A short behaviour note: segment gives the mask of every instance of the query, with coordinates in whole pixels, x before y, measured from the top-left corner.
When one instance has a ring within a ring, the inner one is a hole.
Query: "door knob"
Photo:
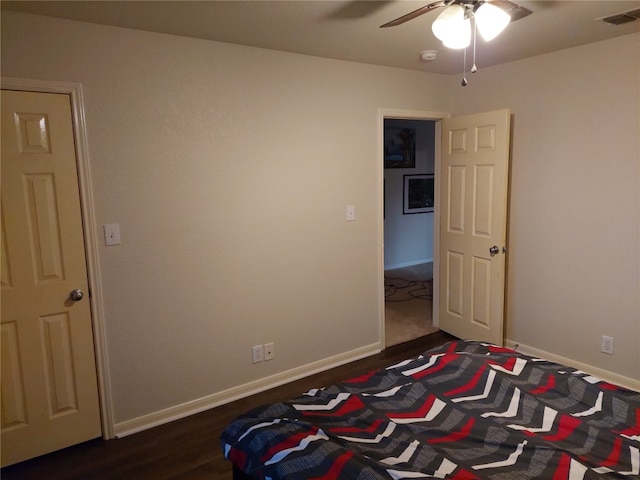
[[[83,292],[79,289],[75,289],[70,292],[69,297],[72,301],[78,301],[82,300],[84,296]]]
[[[495,245],[491,247],[490,246],[489,252],[491,256],[492,257],[499,253],[499,247]]]

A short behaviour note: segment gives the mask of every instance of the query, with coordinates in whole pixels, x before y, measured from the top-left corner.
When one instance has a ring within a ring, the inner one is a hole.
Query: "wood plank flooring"
[[[99,439],[91,441],[9,467],[0,470],[1,480],[82,480],[114,479],[123,480],[154,480],[173,479],[196,480],[228,480],[232,479],[230,462],[223,458],[220,443],[220,436],[226,425],[239,415],[259,405],[286,400],[298,396],[311,388],[326,386],[412,357],[455,338],[443,332],[436,333],[402,344],[388,348],[382,353],[326,371],[217,408],[123,438],[106,441]]]

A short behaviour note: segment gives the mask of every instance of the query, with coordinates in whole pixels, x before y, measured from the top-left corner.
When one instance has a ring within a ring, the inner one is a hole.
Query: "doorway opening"
[[[434,192],[435,166],[436,122],[432,120],[384,118],[383,176],[384,192],[384,228],[385,348],[427,335],[439,330],[433,323]]]
[[[379,159],[384,159],[384,124],[387,119],[434,120],[435,126],[433,232],[433,325],[459,338],[472,338],[500,344],[504,341],[504,321],[506,265],[506,246],[511,113],[508,108],[450,118],[448,114],[427,112],[379,110]],[[386,240],[384,193],[386,187],[383,160],[378,162],[379,200],[379,328],[382,350],[388,343],[385,338],[385,297],[384,280]],[[440,224],[447,226],[441,230]]]
[[[379,190],[379,308],[381,349],[439,331],[438,308],[438,282],[439,214],[437,202],[426,202],[409,198],[410,191],[426,194],[434,199],[438,198],[439,188],[437,180],[440,172],[440,120],[449,117],[448,113],[424,111],[381,109],[379,113],[379,159],[378,168]],[[399,158],[399,151],[391,152],[385,169],[385,149],[393,148],[393,144],[385,144],[385,128],[400,129],[401,136],[404,128],[413,128],[415,132],[415,158]],[[403,228],[403,223],[413,227],[413,234]],[[410,163],[397,164],[406,161]]]

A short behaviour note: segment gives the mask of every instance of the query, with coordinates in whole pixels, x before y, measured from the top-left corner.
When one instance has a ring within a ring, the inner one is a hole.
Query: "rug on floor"
[[[438,328],[432,325],[432,280],[409,280],[394,276],[385,276],[385,343],[387,347],[408,341],[438,331]]]

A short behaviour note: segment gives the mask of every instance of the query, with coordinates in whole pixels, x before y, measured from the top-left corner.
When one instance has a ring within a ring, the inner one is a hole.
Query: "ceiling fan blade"
[[[410,20],[426,13],[432,10],[446,5],[452,1],[441,0],[422,7],[418,9],[380,26],[380,28],[383,28],[395,26],[402,24]]]
[[[512,22],[523,18],[531,14],[533,12],[526,8],[519,5],[508,0],[488,0],[488,2],[500,8],[509,14]]]

